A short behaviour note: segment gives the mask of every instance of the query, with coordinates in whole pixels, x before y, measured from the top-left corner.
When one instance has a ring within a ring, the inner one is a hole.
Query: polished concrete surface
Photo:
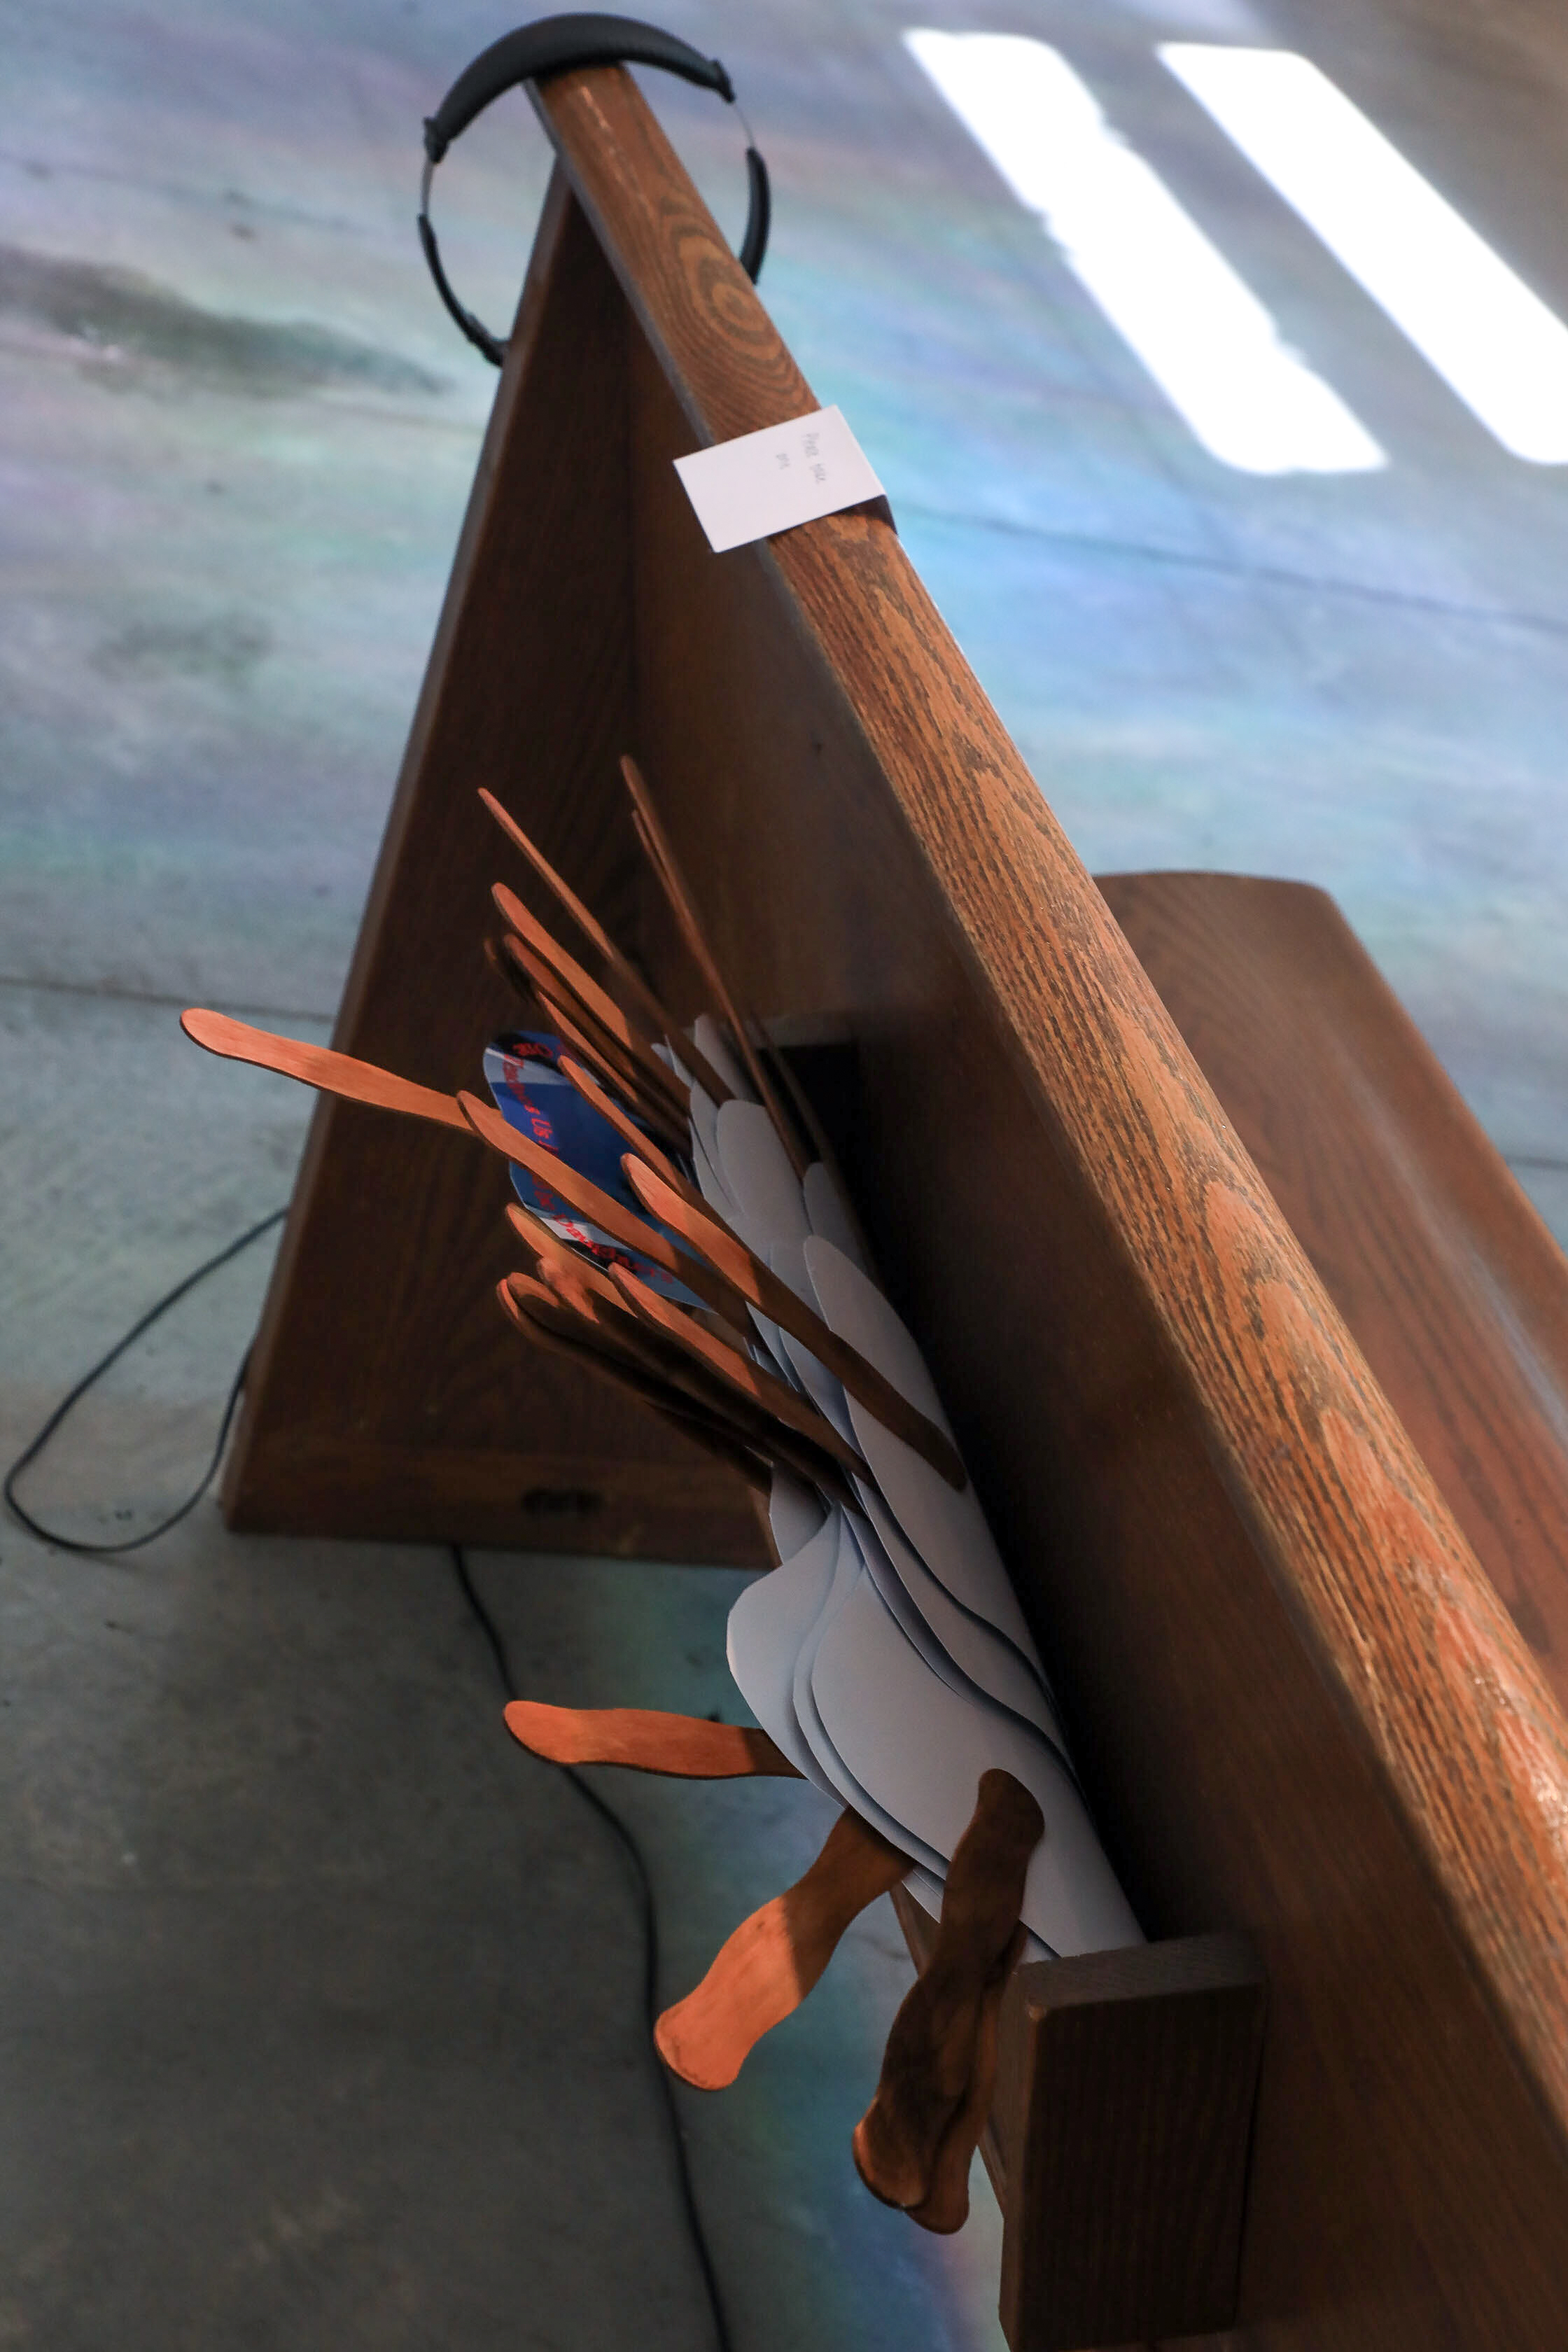
[[[769,12],[685,0],[655,13],[729,63],[775,173],[776,230],[763,291],[822,399],[840,402],[888,485],[906,542],[1083,856],[1097,868],[1201,865],[1304,877],[1330,887],[1561,1236],[1568,1235],[1568,851],[1560,776],[1568,739],[1568,480],[1501,451],[1159,67],[1152,45],[1178,37],[1300,47],[1335,78],[1563,316],[1568,25],[1542,0],[1047,0],[900,11],[881,0],[809,0]],[[508,14],[400,0],[165,6],[154,16],[63,0],[7,23],[12,98],[0,152],[0,1444],[7,1460],[72,1379],[178,1275],[286,1196],[308,1107],[297,1089],[196,1055],[173,1011],[198,1000],[326,1032],[494,385],[435,306],[411,235],[419,118]],[[707,2325],[637,2013],[635,1911],[613,1845],[571,1788],[504,1739],[488,1658],[438,1551],[229,1539],[212,1504],[146,1552],[93,1564],[0,1528],[0,2344],[78,2347],[702,2345]],[[1389,455],[1379,473],[1257,478],[1207,457],[900,45],[918,21],[1053,42]],[[906,1969],[883,1905],[729,2094],[679,2104],[736,2343],[994,2347],[997,2218],[983,2189],[965,2233],[935,2244],[858,2189],[847,2149]],[[475,1562],[534,1691],[566,1701],[723,1707],[722,1618],[738,1580],[721,1571],[486,1557]],[[198,1467],[265,1282],[267,1244],[218,1276],[116,1371],[27,1484],[35,1509],[100,1539],[145,1526]],[[802,1867],[822,1826],[804,1790],[680,1789],[601,1776],[649,1851],[669,1996],[691,1981],[731,1924]],[[437,181],[444,242],[468,299],[505,320],[543,179],[542,145],[519,99],[475,128]],[[739,142],[723,109],[661,84],[655,99],[722,218],[740,225]]]

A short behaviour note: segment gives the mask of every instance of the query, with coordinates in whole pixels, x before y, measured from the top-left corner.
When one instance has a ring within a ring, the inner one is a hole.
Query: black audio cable
[[[710,2305],[717,2352],[733,2352],[712,2259],[696,2200],[683,2131],[669,2074],[655,2052],[654,2029],[658,2013],[658,1952],[657,1914],[647,1860],[630,1828],[574,1766],[563,1764],[555,1766],[616,1838],[626,1864],[639,1914],[644,1950],[643,1997],[647,2047],[652,2057],[666,2114],[679,2192],[687,2226]],[[508,1700],[522,1696],[501,1633],[475,1585],[463,1547],[453,1543],[448,1549],[458,1587],[488,1645],[500,1685]]]
[[[198,1285],[282,1221],[287,1210],[279,1207],[268,1214],[182,1279],[136,1321],[67,1393],[6,1471],[0,1490],[14,1517],[29,1533],[58,1550],[87,1557],[115,1556],[142,1549],[170,1530],[195,1507],[215,1477],[245,1382],[251,1352],[247,1349],[229,1389],[210,1459],[196,1486],[174,1509],[153,1528],[134,1537],[112,1542],[80,1541],[45,1526],[30,1514],[15,1492],[18,1478],[42,1454],[79,1402],[144,1333]]]
[[[138,1550],[169,1531],[195,1507],[216,1475],[250,1362],[247,1347],[226,1395],[210,1459],[197,1485],[173,1511],[142,1534],[112,1542],[84,1541],[66,1536],[37,1520],[16,1497],[16,1483],[45,1451],[76,1407],[118,1360],[178,1302],[283,1220],[283,1208],[269,1213],[176,1283],[79,1379],[6,1470],[0,1490],[14,1517],[33,1536],[59,1551],[88,1557],[110,1557]],[[733,2352],[714,2267],[695,2196],[679,2116],[668,2072],[654,2052],[653,2031],[658,2012],[658,1953],[657,1912],[646,1858],[629,1827],[574,1768],[557,1767],[616,1838],[630,1875],[638,1911],[644,1947],[643,1998],[647,2045],[659,2085],[668,2129],[679,2201],[711,2314],[716,2352]],[[501,1633],[476,1587],[461,1546],[447,1548],[459,1590],[489,1649],[507,1698],[521,1696]]]

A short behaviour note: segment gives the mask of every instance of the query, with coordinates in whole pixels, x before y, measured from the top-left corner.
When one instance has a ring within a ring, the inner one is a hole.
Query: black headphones
[[[425,124],[425,155],[417,226],[421,245],[440,298],[461,332],[498,368],[507,347],[458,300],[443,268],[428,211],[433,172],[453,142],[482,110],[509,88],[574,67],[626,61],[663,68],[735,104],[735,92],[726,69],[678,37],[635,19],[603,14],[570,14],[546,17],[501,37],[470,63]],[[747,133],[748,222],[738,258],[753,282],[760,272],[771,224],[768,173],[742,115]]]

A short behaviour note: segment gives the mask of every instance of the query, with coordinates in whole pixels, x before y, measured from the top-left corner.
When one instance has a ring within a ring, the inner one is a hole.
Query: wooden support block
[[[1217,2330],[1235,2321],[1247,2154],[1262,2041],[1266,1986],[1258,1959],[1247,1937],[1221,1933],[1032,1965],[1016,1971],[1004,2003],[996,2120],[1005,2223],[1000,2314],[1012,2352],[1067,2352]]]
[[[1084,2352],[1225,2329],[1235,2322],[1248,2155],[1268,1993],[1259,1957],[1246,1936],[1214,1933],[1026,1966],[1015,1971],[1003,2003],[996,2099],[982,2150],[1005,2216],[1000,2318],[1012,2352]],[[918,1966],[934,1940],[935,1925],[900,1887],[893,1899]]]

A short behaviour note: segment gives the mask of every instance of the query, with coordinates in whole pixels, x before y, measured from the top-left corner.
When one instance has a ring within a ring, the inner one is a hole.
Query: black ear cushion
[[[480,320],[460,303],[446,274],[434,231],[426,212],[421,212],[416,224],[427,266],[443,304],[462,334],[498,369],[504,363],[505,344],[490,334]]]
[[[432,163],[439,163],[453,140],[502,92],[522,82],[571,68],[598,63],[626,62],[644,64],[672,72],[731,101],[734,90],[725,68],[679,38],[639,20],[607,14],[584,13],[550,16],[516,29],[489,47],[465,68],[425,126],[426,152]]]
[[[753,144],[746,149],[749,194],[748,219],[738,258],[750,279],[755,284],[766,248],[771,225],[771,189],[764,160]]]

